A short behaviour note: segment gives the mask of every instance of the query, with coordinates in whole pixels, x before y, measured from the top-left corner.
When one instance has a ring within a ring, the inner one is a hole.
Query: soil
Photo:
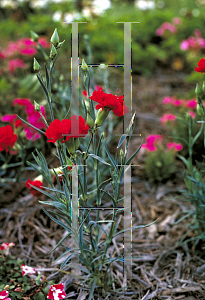
[[[175,174],[167,182],[150,184],[146,179],[143,168],[145,154],[142,150],[133,160],[133,164],[140,164],[140,167],[133,167],[132,178],[132,225],[146,225],[154,221],[156,222],[148,227],[134,229],[132,233],[132,272],[128,274],[127,281],[123,273],[123,265],[117,262],[113,263],[112,275],[117,278],[117,282],[107,296],[103,296],[100,291],[95,293],[95,299],[135,299],[143,300],[154,299],[166,300],[183,299],[189,300],[205,299],[205,284],[204,273],[205,259],[203,255],[203,245],[199,243],[193,248],[193,242],[180,243],[183,236],[188,232],[191,219],[176,223],[186,210],[192,208],[190,203],[185,201],[180,191],[186,187],[182,175],[183,165],[180,159],[176,161],[177,168]],[[36,268],[38,272],[57,282],[63,282],[67,295],[66,299],[88,299],[89,291],[74,280],[68,275],[64,275],[56,270],[60,265],[53,266],[52,262],[64,252],[62,247],[57,248],[54,252],[48,254],[57,244],[64,235],[64,229],[49,218],[42,209],[38,200],[46,200],[45,195],[35,199],[25,187],[25,182],[12,184],[3,194],[0,201],[1,205],[0,214],[0,244],[4,242],[14,242],[15,246],[10,252],[17,258],[24,259],[25,264]],[[180,94],[185,96],[195,86],[184,82],[185,74],[171,70],[158,69],[153,75],[147,78],[141,76],[133,75],[133,111],[137,111],[137,119],[134,134],[142,134],[138,137],[135,136],[131,139],[128,158],[140,144],[142,139],[151,134],[163,134],[165,144],[169,139],[167,129],[160,124],[160,118],[165,111],[162,101],[163,97]],[[110,248],[110,255],[123,254],[123,241],[121,237],[115,239]],[[110,152],[115,153],[117,139],[110,147]],[[122,123],[116,127],[115,132],[122,132]],[[117,289],[127,285],[124,291],[117,293]],[[190,232],[186,239],[194,238],[194,233]],[[32,172],[24,173],[24,178],[30,176]],[[37,174],[33,172],[32,179]]]

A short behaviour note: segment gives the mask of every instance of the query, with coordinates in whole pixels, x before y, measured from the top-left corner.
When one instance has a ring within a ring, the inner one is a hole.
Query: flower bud
[[[68,152],[71,154],[75,154],[75,147],[74,138],[70,138],[67,142],[66,140],[66,144],[65,142]]]
[[[74,138],[75,149],[76,151],[79,147],[80,143],[79,138]]]
[[[33,180],[35,181],[39,181],[43,182],[43,177],[44,176],[40,175]]]
[[[35,32],[31,30],[30,32],[31,34],[31,39],[33,42],[37,42],[39,37],[39,35],[35,33]]]
[[[109,113],[109,109],[105,108],[102,110],[102,107],[98,112],[97,117],[95,123],[96,127],[100,127],[107,117]]]
[[[120,153],[121,158],[125,157],[124,156],[124,152],[121,148]]]
[[[62,73],[59,78],[59,81],[63,81],[64,79],[64,75]]]
[[[161,166],[162,168],[162,162],[158,161],[155,163],[156,166],[160,168]]]
[[[58,45],[59,41],[59,37],[57,32],[57,28],[55,29],[50,41],[51,41],[52,44],[56,47]]]
[[[56,57],[57,53],[57,51],[54,45],[53,44],[50,52],[50,58],[52,59]]]
[[[87,117],[86,121],[90,128],[93,128],[94,124],[94,122],[89,113],[87,113]]]
[[[203,116],[204,115],[204,111],[203,107],[199,104],[197,104],[197,113],[199,116]]]
[[[35,58],[34,57],[33,68],[35,72],[39,72],[41,68],[41,67]]]
[[[201,97],[203,97],[203,92],[201,88],[197,82],[195,92],[196,96]]]
[[[34,100],[34,104],[36,112],[37,111],[41,111],[40,105]]]
[[[57,44],[56,49],[58,49],[62,47],[65,41],[65,40],[62,42],[58,43],[58,46]]]
[[[87,72],[88,70],[88,66],[83,58],[82,62],[82,66],[81,67],[84,72]]]
[[[203,93],[205,94],[205,81],[203,81],[202,88]]]
[[[56,172],[57,175],[63,173],[63,172],[61,167],[57,168],[54,168],[54,170],[53,169],[50,170],[51,175],[55,175],[54,171]]]

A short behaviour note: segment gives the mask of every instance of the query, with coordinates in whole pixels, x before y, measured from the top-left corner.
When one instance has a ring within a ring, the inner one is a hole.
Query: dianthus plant
[[[118,162],[117,153],[114,160],[106,144],[105,132],[100,132],[103,123],[107,118],[109,114],[114,114],[119,117],[123,116],[129,111],[124,102],[123,97],[105,93],[101,88],[94,90],[90,97],[90,90],[91,74],[89,68],[83,60],[81,69],[82,73],[82,81],[85,87],[87,96],[82,101],[84,116],[72,115],[61,120],[54,117],[51,89],[52,72],[62,44],[59,40],[57,29],[51,38],[50,69],[45,66],[45,83],[40,71],[40,66],[34,58],[34,69],[48,101],[52,122],[48,124],[45,132],[41,131],[56,148],[56,156],[59,162],[59,168],[49,168],[45,158],[38,150],[37,155],[32,154],[37,164],[28,163],[41,175],[35,181],[28,180],[27,186],[35,197],[39,195],[34,190],[47,196],[49,201],[38,202],[55,207],[53,211],[43,209],[49,217],[64,228],[67,234],[57,244],[53,251],[60,245],[64,247],[66,251],[56,261],[64,259],[61,268],[70,265],[73,257],[77,257],[80,263],[78,276],[83,284],[87,284],[91,289],[90,300],[96,287],[101,288],[105,291],[112,289],[111,264],[117,260],[123,262],[123,257],[111,257],[108,251],[114,237],[124,232],[124,230],[117,231],[122,216],[117,216],[123,209],[123,204],[119,207],[124,198],[120,198],[120,187],[122,183],[124,172],[140,149],[141,144],[129,159],[127,156],[128,146],[135,126],[136,114],[132,116],[131,121],[126,133],[122,135],[119,141],[118,148],[125,142],[125,151],[120,150],[121,163]],[[63,242],[72,237],[77,245],[77,248],[68,248]],[[110,170],[111,177],[102,181],[106,168]],[[102,219],[102,208],[110,208],[106,218]],[[74,218],[77,214],[78,227],[73,226]],[[88,135],[89,137],[87,146],[83,145]],[[45,187],[43,181],[48,183],[51,187]],[[106,154],[105,159],[101,153],[105,150]],[[132,229],[139,227],[134,225]],[[112,190],[107,191],[110,186]]]

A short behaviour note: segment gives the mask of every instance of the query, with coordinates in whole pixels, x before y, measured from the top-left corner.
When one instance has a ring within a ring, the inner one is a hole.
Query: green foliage
[[[1,77],[0,84],[0,91],[1,95],[6,93],[10,90],[11,86],[11,84],[9,84],[9,83],[5,77],[3,77],[2,79]]]
[[[145,171],[149,181],[152,182],[156,182],[156,181],[160,182],[168,178],[175,172],[174,157],[173,153],[171,151],[167,152],[165,152],[162,148],[158,148],[157,150],[151,153],[151,151],[147,157],[145,163]]]
[[[176,125],[172,127],[172,134],[174,141],[178,143],[180,142],[182,144],[183,148],[181,152],[182,155],[186,157],[187,156],[189,151],[189,147],[187,142],[189,138],[189,129],[186,117],[181,117],[183,118],[178,118],[176,121]],[[196,141],[193,147],[193,155],[199,157],[200,153],[202,153],[203,149],[203,133],[202,131],[199,137]],[[192,138],[198,133],[200,126],[195,122],[200,120],[200,117],[197,115],[195,119],[193,120],[191,128],[191,134]]]
[[[47,282],[46,277],[42,277],[42,275],[32,276],[36,278],[31,278],[28,276],[23,276],[21,266],[24,260],[17,260],[16,257],[10,255],[6,256],[1,250],[0,253],[0,289],[1,291],[6,289],[9,293],[8,297],[12,300],[21,299],[24,297],[29,297],[25,299],[36,300],[46,299],[49,289],[47,286],[53,284],[53,281]],[[18,287],[19,291],[15,291]]]

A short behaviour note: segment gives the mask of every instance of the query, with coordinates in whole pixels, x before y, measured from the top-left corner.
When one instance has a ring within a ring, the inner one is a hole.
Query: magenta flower
[[[180,100],[176,100],[178,99],[174,100],[173,99],[172,105],[177,106],[181,106],[182,105],[184,101]]]
[[[161,123],[165,123],[169,121],[172,121],[176,120],[176,116],[172,114],[164,114],[160,119]]]
[[[3,115],[5,116],[1,117],[1,121],[6,122],[8,122],[13,124],[15,119],[17,118],[17,115],[15,114],[11,114],[13,115]]]
[[[194,120],[195,116],[195,113],[193,111],[189,111],[187,112]]]
[[[62,282],[61,284],[55,285],[51,285],[51,287],[49,291],[49,294],[47,296],[48,299],[52,299],[56,300],[63,299],[66,297],[66,293],[63,291],[64,287],[64,285]]]
[[[42,37],[38,39],[38,41],[41,45],[43,48],[49,48],[50,47],[50,43],[46,41],[47,40],[43,37]]]
[[[183,147],[182,148],[182,144],[180,143],[176,144],[178,143],[172,142],[174,143],[169,143],[167,144],[167,148],[170,150],[174,148],[176,151],[181,151]]]
[[[22,275],[24,276],[28,274],[32,275],[36,273],[34,272],[36,272],[34,268],[27,266],[23,264],[22,263],[21,269],[22,267]]]
[[[32,104],[29,99],[20,98],[16,98],[16,100],[15,98],[12,104],[12,105],[16,105],[17,104],[22,105],[28,107],[26,106],[32,105]]]
[[[191,99],[193,100],[190,100],[186,102],[185,103],[185,107],[188,107],[192,109],[195,109],[197,105],[197,101],[195,99]]]
[[[25,48],[20,50],[20,54],[24,55],[31,56],[35,55],[37,51],[35,48]]]
[[[0,51],[0,57],[1,59],[5,59],[6,57],[7,56],[3,53],[5,52]]]
[[[21,59],[17,58],[17,59],[10,60],[9,63],[9,71],[13,73],[15,70],[15,69],[20,68],[25,68],[26,66],[26,65]]]
[[[3,300],[12,300],[9,298],[7,298],[8,294],[8,291],[4,290],[5,291],[1,291],[0,294],[0,299]]]
[[[169,104],[170,103],[171,104],[173,100],[173,98],[171,97],[165,97],[162,102],[164,104]]]
[[[188,50],[189,48],[189,42],[187,40],[183,40],[180,46],[180,49],[184,51]]]
[[[162,140],[162,136],[160,135],[149,135],[146,139],[146,144],[144,144],[143,143],[142,148],[146,148],[147,150],[151,152],[152,151],[158,150],[157,149],[154,144],[155,144],[161,141]]]

